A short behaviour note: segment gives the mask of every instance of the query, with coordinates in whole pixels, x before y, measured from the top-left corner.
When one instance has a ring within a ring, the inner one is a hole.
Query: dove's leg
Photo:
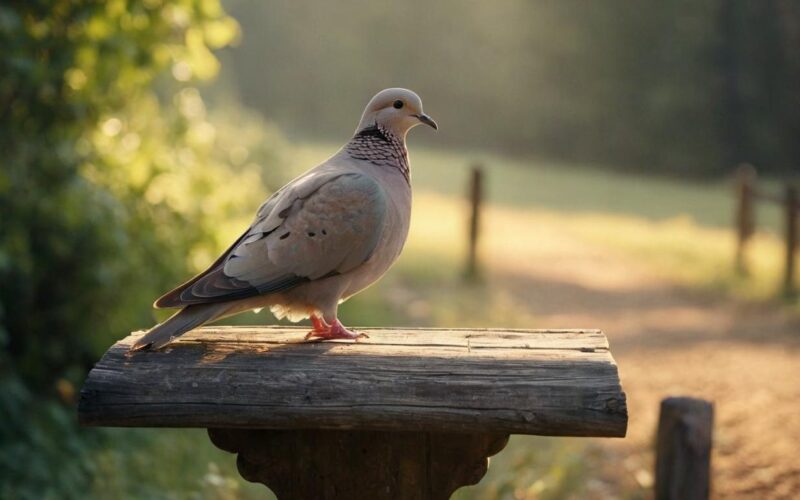
[[[334,319],[333,323],[329,324],[322,318],[315,315],[311,315],[311,321],[314,329],[306,335],[306,339],[317,337],[323,340],[338,339],[349,339],[368,338],[368,335],[352,331],[346,328],[338,319]]]
[[[330,327],[324,320],[324,319],[313,314],[310,317],[313,327],[313,331],[308,334],[315,333],[320,333],[328,331]]]
[[[337,319],[336,319],[330,327],[327,338],[355,339],[362,338],[368,338],[368,335],[364,333],[358,333],[348,329]]]

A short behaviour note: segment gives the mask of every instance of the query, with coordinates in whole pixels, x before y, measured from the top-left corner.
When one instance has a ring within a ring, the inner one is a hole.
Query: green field
[[[459,197],[465,192],[469,168],[473,165],[482,165],[487,173],[488,200],[492,203],[513,207],[561,212],[565,214],[582,213],[598,213],[633,216],[655,221],[688,215],[701,226],[728,228],[732,223],[733,209],[732,186],[725,180],[702,183],[692,178],[683,183],[679,180],[638,176],[625,172],[616,172],[600,165],[566,164],[545,160],[511,158],[478,152],[457,152],[414,148],[412,137],[410,146],[414,189],[429,191]],[[292,160],[288,171],[295,174],[322,161],[335,152],[338,147],[333,143],[303,143],[296,145],[290,156]],[[780,222],[780,210],[774,206],[759,207],[759,223],[767,230],[776,231]],[[775,190],[775,182],[767,181],[765,187]]]
[[[445,236],[430,215],[462,211],[445,225],[456,225],[463,231],[465,216],[461,205],[467,187],[468,171],[472,164],[481,164],[485,167],[488,205],[506,210],[502,221],[524,217],[519,223],[526,226],[515,238],[535,238],[531,231],[543,225],[552,226],[583,240],[621,252],[651,267],[654,272],[681,285],[716,291],[747,299],[771,300],[779,294],[783,261],[783,248],[780,240],[781,212],[779,207],[769,204],[758,206],[757,216],[759,231],[751,241],[748,257],[752,276],[745,278],[733,273],[734,235],[731,229],[734,209],[733,188],[728,180],[705,183],[638,177],[586,165],[566,165],[545,161],[510,159],[495,155],[413,150],[411,156],[416,204],[409,249],[416,248],[415,235],[419,233],[431,251],[445,247],[452,251],[442,259],[450,261],[465,238],[462,233],[450,231]],[[294,174],[323,160],[335,150],[335,145],[315,144],[297,145],[290,171]],[[400,267],[413,273],[413,257],[407,253]],[[485,239],[492,241],[492,226],[484,224]],[[775,182],[764,182],[765,189],[777,190]],[[424,228],[427,223],[435,224],[433,228]]]

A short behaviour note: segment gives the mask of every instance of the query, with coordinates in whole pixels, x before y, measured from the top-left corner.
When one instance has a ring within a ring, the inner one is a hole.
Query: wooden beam
[[[79,418],[84,425],[274,429],[338,429],[430,432],[514,433],[571,436],[625,436],[627,421],[626,401],[605,336],[598,330],[500,330],[360,329],[370,335],[361,342],[300,343],[307,329],[278,327],[205,327],[189,333],[163,351],[128,353],[128,348],[143,333],[137,332],[114,344],[91,371],[80,395]]]

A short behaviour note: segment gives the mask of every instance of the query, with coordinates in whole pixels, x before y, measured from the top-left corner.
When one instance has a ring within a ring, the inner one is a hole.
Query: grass
[[[93,456],[94,479],[91,485],[91,495],[95,498],[135,498],[158,499],[189,498],[202,500],[262,499],[271,497],[265,487],[242,480],[236,469],[234,456],[216,449],[209,441],[206,431],[201,429],[114,429],[109,431],[109,438],[122,445],[99,450]]]
[[[728,228],[732,222],[732,187],[727,181],[683,181],[622,173],[587,164],[567,164],[544,160],[510,158],[477,152],[462,153],[414,148],[412,143],[411,158],[414,190],[433,191],[440,194],[461,197],[466,191],[466,182],[471,165],[483,164],[487,179],[487,199],[494,204],[527,209],[535,208],[567,214],[584,213],[598,213],[633,216],[655,221],[687,215],[703,227]],[[295,145],[287,171],[292,175],[297,175],[312,165],[318,164],[336,151],[337,145],[326,143],[301,143]],[[780,209],[772,205],[759,206],[759,223],[762,229],[776,232],[780,226]],[[763,187],[774,191],[777,183],[766,181]]]
[[[628,175],[585,165],[566,165],[545,161],[511,159],[478,153],[471,154],[416,149],[411,154],[416,207],[409,247],[413,249],[424,243],[429,253],[441,253],[442,244],[453,250],[445,258],[461,255],[466,216],[460,200],[465,192],[470,164],[484,164],[487,181],[486,198],[490,206],[505,210],[500,220],[515,225],[513,240],[532,238],[544,227],[554,227],[592,244],[612,249],[650,267],[654,273],[679,285],[725,293],[742,299],[764,301],[779,297],[784,253],[779,230],[781,223],[781,208],[771,204],[760,204],[758,212],[759,230],[749,243],[747,257],[751,275],[745,277],[735,273],[733,261],[735,242],[731,227],[734,205],[731,186],[725,181],[699,183]],[[293,174],[322,161],[337,149],[333,145],[315,143],[297,145],[289,171]],[[484,238],[490,246],[497,241],[492,223],[484,223]],[[765,182],[765,188],[775,190],[776,182]],[[429,270],[413,271],[408,264],[407,271],[426,274]],[[435,201],[426,195],[438,195]],[[800,309],[796,300],[793,307]],[[443,223],[443,214],[449,214]]]
[[[746,300],[765,301],[776,299],[781,293],[784,251],[783,244],[779,238],[768,232],[758,233],[748,244],[747,260],[751,275],[743,276],[734,271],[733,251],[735,244],[734,236],[729,229],[703,227],[689,216],[681,216],[654,223],[631,217],[590,216],[575,219],[572,227],[575,232],[591,240],[626,253],[634,259],[645,263],[659,276],[681,285],[719,292]]]

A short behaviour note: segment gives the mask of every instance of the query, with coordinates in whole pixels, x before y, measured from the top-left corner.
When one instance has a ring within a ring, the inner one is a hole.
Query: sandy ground
[[[490,285],[512,296],[513,307],[530,315],[536,327],[600,327],[607,333],[628,399],[630,429],[625,440],[597,440],[609,461],[620,465],[599,472],[597,493],[628,490],[621,482],[634,481],[646,489],[652,481],[652,445],[660,399],[674,395],[699,397],[714,401],[715,411],[712,497],[717,498],[800,498],[800,341],[800,320],[774,307],[741,303],[675,287],[622,257],[572,239],[567,235],[550,234],[546,243],[524,259],[501,258],[509,249],[489,249],[488,254]]]

